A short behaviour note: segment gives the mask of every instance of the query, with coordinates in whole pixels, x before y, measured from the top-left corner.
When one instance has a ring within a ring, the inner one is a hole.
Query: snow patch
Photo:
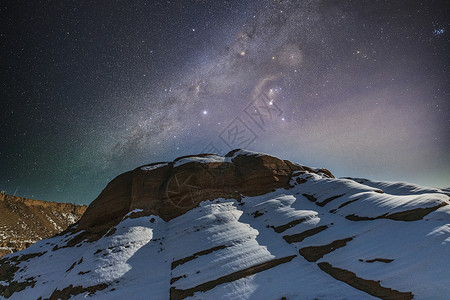
[[[167,165],[167,163],[162,163],[164,164],[158,164],[154,165],[146,166],[141,167],[141,170],[147,171],[151,171],[156,169]]]
[[[225,162],[226,160],[224,157],[217,155],[212,154],[207,156],[202,157],[198,157],[198,156],[182,158],[183,159],[178,160],[174,163],[174,167],[177,167],[184,164],[194,162],[205,164],[206,163],[210,163]]]

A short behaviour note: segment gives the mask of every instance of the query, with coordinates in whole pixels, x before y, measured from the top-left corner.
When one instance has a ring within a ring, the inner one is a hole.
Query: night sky
[[[110,180],[121,173],[151,162],[172,160],[179,156],[204,152],[226,153],[233,148],[244,148],[268,153],[309,166],[326,167],[337,176],[354,176],[383,180],[397,180],[438,187],[450,187],[450,18],[445,6],[449,1],[353,1],[349,0],[267,1],[1,1],[0,12],[0,188],[12,194],[46,200],[89,204]]]

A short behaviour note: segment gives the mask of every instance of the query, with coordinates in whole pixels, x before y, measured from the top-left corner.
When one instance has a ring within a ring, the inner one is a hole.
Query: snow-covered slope
[[[256,196],[204,200],[180,215],[167,220],[155,214],[146,215],[145,209],[135,208],[129,212],[103,236],[89,240],[75,227],[65,234],[41,241],[29,248],[2,258],[0,268],[0,295],[10,299],[81,299],[89,295],[99,299],[374,299],[447,299],[450,292],[450,258],[450,215],[449,196],[436,190],[412,188],[408,193],[409,185],[346,179],[337,179],[319,170],[304,167],[291,173],[288,186]],[[184,163],[207,164],[224,162],[216,158],[209,160],[203,158]]]
[[[446,188],[436,188],[424,187],[409,183],[403,182],[378,181],[361,178],[355,178],[347,177],[347,179],[350,179],[362,184],[369,186],[378,188],[383,190],[384,192],[396,195],[426,194],[427,193],[438,193],[445,194],[450,196],[450,189]]]

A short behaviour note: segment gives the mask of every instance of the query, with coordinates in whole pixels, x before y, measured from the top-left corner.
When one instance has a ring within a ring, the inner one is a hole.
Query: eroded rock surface
[[[333,177],[332,173],[325,169],[316,170],[296,164],[269,155],[239,150],[233,150],[224,157],[211,154],[204,154],[177,158],[174,162],[164,162],[143,166],[119,176],[112,180],[108,185],[90,206],[79,223],[77,231],[84,230],[90,239],[98,238],[108,231],[110,227],[121,221],[126,214],[136,209],[142,210],[137,215],[156,215],[167,221],[183,214],[198,205],[202,201],[219,198],[232,199],[238,199],[242,196],[255,196],[267,193],[279,188],[289,188],[292,175],[294,171],[320,172],[326,176]]]

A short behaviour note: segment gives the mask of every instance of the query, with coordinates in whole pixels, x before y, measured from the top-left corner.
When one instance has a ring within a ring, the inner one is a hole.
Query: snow
[[[241,156],[257,156],[270,155],[265,153],[252,151],[241,149],[234,153],[232,157]]]
[[[178,160],[174,163],[174,167],[177,167],[184,164],[189,163],[195,162],[200,163],[204,163],[202,164],[208,163],[225,162],[226,160],[224,157],[217,155],[212,154],[207,156],[201,157],[196,156],[183,158]]]
[[[68,224],[72,224],[76,222],[77,220],[77,216],[71,213],[65,213],[63,212],[62,214],[63,218],[61,219],[66,220]]]
[[[137,209],[139,208],[135,209],[126,214],[123,219],[124,219],[129,216],[135,213],[138,213],[143,211],[143,209]]]
[[[437,193],[441,193],[445,194],[450,195],[450,193],[444,189],[435,188],[429,187],[422,187],[414,184],[403,182],[381,181],[377,181],[361,178],[349,178],[352,180],[363,183],[363,184],[368,186],[375,187],[387,193],[394,195],[409,195],[414,194]]]
[[[161,163],[163,164],[158,164],[146,166],[141,167],[140,169],[146,171],[151,171],[156,169],[167,165],[167,163]]]
[[[447,273],[450,268],[450,260],[446,259],[450,250],[450,205],[444,206],[430,213],[421,220],[410,222],[386,219],[367,221],[352,221],[345,217],[352,214],[363,217],[374,217],[419,208],[428,208],[450,202],[447,195],[436,190],[399,183],[388,183],[347,179],[333,179],[317,174],[296,174],[292,180],[293,189],[281,189],[257,197],[245,197],[240,201],[220,198],[213,201],[204,201],[199,206],[168,222],[154,215],[135,218],[124,218],[116,227],[115,233],[90,243],[84,240],[79,247],[53,249],[56,245],[63,246],[75,235],[68,234],[41,241],[20,252],[5,257],[45,252],[42,256],[31,258],[17,265],[24,271],[16,273],[14,279],[20,282],[29,277],[35,278],[36,284],[12,295],[11,299],[49,298],[55,288],[62,289],[69,285],[86,287],[106,282],[109,287],[95,293],[96,299],[170,299],[170,288],[189,289],[230,274],[276,259],[295,256],[292,260],[246,277],[220,284],[206,291],[195,293],[190,299],[312,299],[376,299],[366,293],[335,279],[318,268],[317,263],[328,262],[333,266],[354,272],[359,277],[380,282],[382,286],[404,292],[411,291],[416,299],[445,299],[450,292]],[[325,255],[316,262],[308,262],[298,251],[304,247],[326,245],[334,241],[352,237],[346,245]],[[287,243],[283,237],[304,232],[325,225],[325,230],[297,242]],[[192,162],[222,162],[226,160],[215,155],[181,159],[177,164]],[[377,258],[392,259],[390,263],[376,261],[372,263],[366,262]],[[289,223],[293,225],[279,232],[273,229]],[[72,299],[83,299],[87,294],[79,294]],[[143,211],[136,208],[126,216]],[[296,178],[305,179],[304,183],[296,184]],[[313,196],[317,201],[312,201],[303,195]],[[259,155],[245,151],[243,155]]]
[[[239,150],[232,154],[234,155],[228,157],[224,157],[214,154],[210,154],[205,156],[199,157],[201,156],[195,156],[183,158],[176,161],[175,160],[174,167],[175,167],[188,163],[195,162],[204,164],[207,163],[212,163],[231,162],[233,158],[237,157],[238,156],[257,156],[268,155],[268,154],[257,152],[246,150]]]
[[[232,156],[228,157],[223,157],[219,155],[214,154],[210,154],[199,156],[194,156],[186,157],[179,159],[174,162],[173,167],[177,167],[183,165],[187,163],[194,163],[192,162],[204,164],[209,163],[215,163],[232,162],[232,159],[238,156],[259,156],[268,155],[268,154],[246,150],[237,150]],[[162,163],[158,164],[154,164],[146,166],[140,167],[141,170],[147,171],[151,171],[164,166],[168,165],[168,163]],[[320,170],[317,168],[313,168],[313,170]]]
[[[359,216],[372,217],[377,217],[387,213],[391,214],[403,211],[419,208],[424,208],[436,206],[448,199],[448,196],[441,194],[431,194],[409,195],[398,196],[386,194],[378,194],[368,192],[370,193],[363,193],[355,194],[354,197],[359,199],[357,208],[348,206],[341,209],[339,213],[343,215],[355,214]]]
[[[53,219],[51,219],[48,215],[46,216],[48,221],[53,225],[54,229],[58,231],[62,231],[63,229],[54,222]]]

